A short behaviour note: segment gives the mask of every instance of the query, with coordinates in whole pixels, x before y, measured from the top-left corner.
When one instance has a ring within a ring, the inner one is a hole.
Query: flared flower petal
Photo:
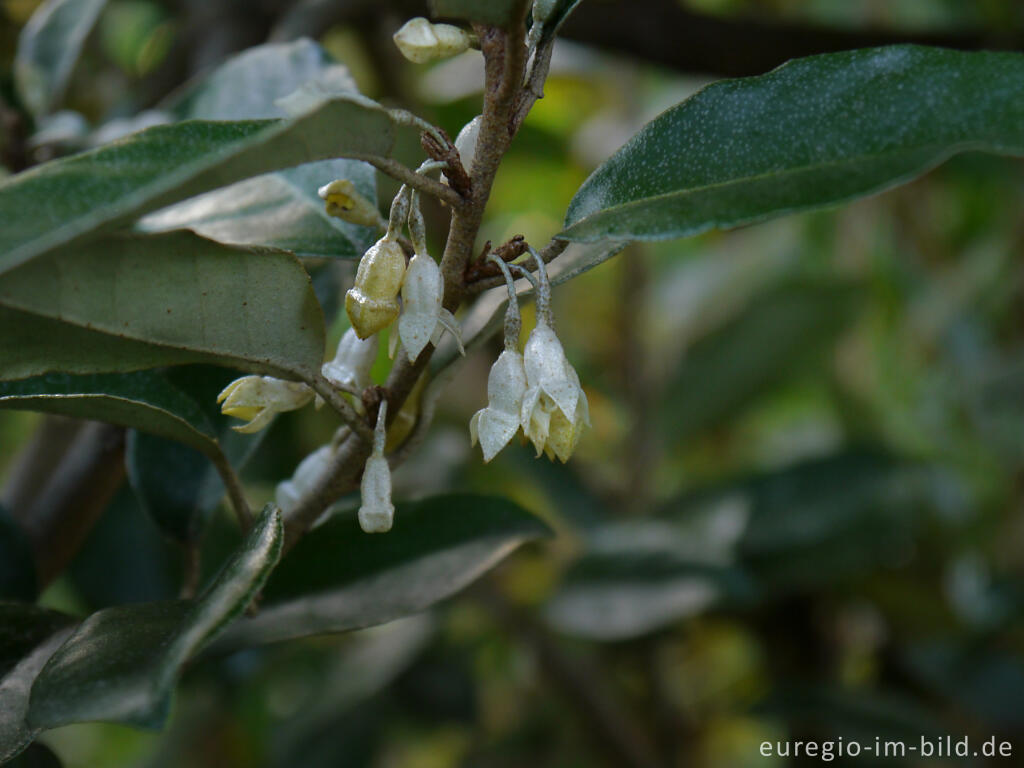
[[[358,396],[371,383],[370,372],[377,357],[378,349],[378,336],[374,335],[366,339],[360,339],[355,330],[350,328],[346,332],[339,343],[334,359],[322,366],[322,375],[335,386],[343,390]]]
[[[226,415],[248,420],[247,424],[232,428],[236,431],[246,433],[256,432],[267,426],[276,414],[301,408],[314,398],[314,392],[305,384],[268,377],[252,375],[243,377],[232,382],[218,395],[217,402],[222,404],[221,411]]]

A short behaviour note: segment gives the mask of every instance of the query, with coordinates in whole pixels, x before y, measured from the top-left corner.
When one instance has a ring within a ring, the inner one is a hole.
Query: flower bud
[[[381,222],[381,216],[376,206],[357,192],[352,181],[348,179],[341,179],[329,183],[318,190],[318,195],[324,200],[327,214],[347,222],[368,227],[379,226]]]
[[[471,172],[475,159],[477,143],[482,122],[482,116],[478,115],[461,129],[455,141],[455,145],[459,153],[462,164],[464,168],[467,172]]]
[[[489,461],[509,442],[519,429],[523,399],[527,386],[527,380],[522,357],[517,351],[505,349],[490,370],[488,381],[488,406],[474,414],[470,422],[471,443],[475,444],[479,439],[485,463]]]
[[[410,262],[402,289],[403,308],[398,323],[399,336],[411,362],[416,360],[428,342],[437,344],[443,331],[447,328],[455,337],[462,350],[461,331],[453,315],[442,307],[444,281],[438,265],[430,256],[417,253]]]
[[[472,38],[464,29],[446,24],[434,24],[422,17],[417,17],[410,20],[394,34],[393,38],[396,45],[405,58],[415,63],[423,63],[446,58],[462,53],[470,47]]]
[[[321,367],[322,375],[336,387],[358,396],[371,383],[370,372],[377,357],[378,347],[378,337],[374,335],[366,339],[360,339],[355,331],[350,327],[339,342],[334,359]]]
[[[386,441],[386,425],[387,401],[383,400],[378,412],[374,433],[374,442],[371,456],[366,461],[361,482],[361,505],[358,511],[358,519],[361,529],[367,533],[383,533],[390,530],[393,522],[394,508],[391,499],[391,480],[389,464],[383,454]]]
[[[376,243],[363,255],[358,267],[354,286],[346,294],[345,307],[352,326],[359,338],[366,339],[390,325],[399,314],[400,309],[397,299],[406,271],[405,254],[397,240],[385,236]]]
[[[266,377],[252,375],[243,377],[232,382],[218,395],[217,402],[223,404],[221,409],[223,414],[245,420],[249,420],[247,424],[233,428],[236,432],[253,433],[265,428],[277,413],[299,409],[313,399],[314,393],[305,384]]]

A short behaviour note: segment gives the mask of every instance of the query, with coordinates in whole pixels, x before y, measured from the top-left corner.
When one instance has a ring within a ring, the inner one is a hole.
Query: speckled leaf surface
[[[114,607],[97,612],[85,620],[47,662],[33,684],[27,720],[33,728],[51,728],[75,722],[112,721],[159,728],[166,717],[173,688],[184,664],[229,622],[239,615],[263,584],[280,556],[283,533],[279,511],[269,505],[241,546],[202,595],[195,600]]]
[[[312,106],[303,115],[285,120],[191,121],[154,127],[95,150],[44,164],[0,183],[0,273],[11,270],[26,261],[69,244],[98,229],[117,225],[184,199],[264,173],[329,158],[362,154],[389,155],[394,139],[391,118],[378,104],[355,94],[333,96]]]
[[[327,215],[317,188],[336,179],[349,178],[364,197],[375,199],[375,172],[371,166],[356,160],[337,159],[323,161],[249,179],[148,215],[138,223],[143,231],[160,231],[186,227],[214,240],[237,244],[261,244],[290,250],[300,255],[355,258],[361,255],[377,236],[371,228],[357,226]],[[306,38],[287,43],[272,43],[254,47],[234,56],[171,103],[163,105],[181,119],[226,120],[257,119],[285,117],[285,112],[275,102],[304,87],[312,86],[325,93],[356,93],[356,86],[345,67],[333,62],[320,46]]]
[[[371,535],[361,532],[354,511],[340,513],[302,539],[288,555],[264,589],[264,603],[259,615],[236,623],[222,639],[225,648],[368,627],[418,612],[464,588],[524,542],[550,535],[548,527],[534,516],[505,498],[469,495],[449,495],[396,505],[394,528],[385,535]]]
[[[309,278],[294,256],[280,251],[233,248],[201,238],[187,231],[148,236],[116,234],[34,260],[0,279],[0,380],[15,380],[57,371],[80,373],[114,372],[193,362],[212,362],[256,372],[303,378],[321,365],[324,346],[323,317]]]
[[[61,97],[85,41],[105,5],[107,0],[47,0],[36,11],[21,31],[14,63],[14,78],[20,97],[34,114],[39,117],[49,111]]]
[[[578,241],[609,239],[660,239],[692,235],[715,227],[726,228],[781,215],[840,203],[906,182],[958,152],[974,150],[1013,155],[1024,155],[1024,55],[1015,53],[963,52],[914,46],[899,46],[822,55],[795,60],[764,76],[717,82],[653,120],[586,180],[569,207],[562,238]]]

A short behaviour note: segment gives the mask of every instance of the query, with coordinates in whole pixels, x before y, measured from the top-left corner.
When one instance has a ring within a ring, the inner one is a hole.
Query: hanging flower
[[[374,432],[374,443],[371,455],[366,461],[361,481],[361,505],[358,511],[358,519],[361,529],[367,533],[383,533],[389,531],[393,525],[394,507],[391,500],[391,482],[390,467],[385,457],[387,400],[383,400],[380,405]]]
[[[324,364],[321,369],[322,375],[336,387],[357,396],[371,383],[370,372],[377,357],[378,349],[378,335],[373,335],[366,339],[360,339],[354,329],[350,328],[345,333],[339,343],[334,359]]]
[[[523,397],[527,386],[527,382],[522,355],[518,352],[518,343],[521,327],[521,322],[513,278],[506,263],[492,254],[489,259],[497,264],[505,277],[509,296],[505,319],[505,348],[490,370],[488,380],[488,405],[474,414],[469,425],[472,445],[480,442],[485,462],[489,462],[514,436],[519,428]]]
[[[402,312],[398,322],[398,335],[411,363],[416,360],[428,342],[436,345],[445,329],[452,333],[464,355],[459,326],[452,313],[443,308],[444,282],[439,266],[427,252],[425,228],[417,193],[412,193],[410,200],[409,228],[415,254],[408,266],[402,288]]]
[[[446,24],[435,24],[422,17],[416,17],[408,21],[394,34],[393,39],[399,50],[406,59],[415,63],[423,63],[446,58],[462,53],[469,48],[473,40],[472,36],[461,28]]]
[[[537,264],[539,280],[537,294],[538,319],[524,349],[524,365],[527,381],[527,389],[523,397],[520,420],[524,433],[536,448],[538,457],[544,451],[550,458],[553,454],[565,463],[577,445],[583,426],[589,426],[589,407],[577,374],[565,356],[564,350],[553,328],[553,317],[550,305],[550,284],[542,261],[537,253],[529,249]]]
[[[235,431],[246,433],[254,433],[266,427],[278,413],[299,409],[311,401],[314,396],[313,391],[304,384],[264,376],[250,375],[233,381],[218,394],[217,402],[222,404],[222,414],[249,421],[242,426],[232,427]]]

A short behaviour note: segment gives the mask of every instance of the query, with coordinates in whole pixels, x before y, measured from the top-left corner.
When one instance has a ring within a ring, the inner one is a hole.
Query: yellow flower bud
[[[381,217],[375,205],[357,192],[352,181],[348,179],[340,179],[325,185],[318,190],[318,195],[324,200],[327,214],[347,222],[362,226],[378,226],[381,222]]]
[[[358,267],[354,285],[346,295],[345,307],[352,327],[360,339],[366,339],[387,327],[398,317],[400,309],[397,299],[404,279],[406,268],[405,254],[398,242],[385,236],[371,247],[363,256]]]
[[[404,57],[415,63],[424,63],[453,56],[466,51],[470,46],[472,38],[464,29],[446,24],[434,24],[422,17],[417,17],[410,20],[393,36],[394,42]]]

